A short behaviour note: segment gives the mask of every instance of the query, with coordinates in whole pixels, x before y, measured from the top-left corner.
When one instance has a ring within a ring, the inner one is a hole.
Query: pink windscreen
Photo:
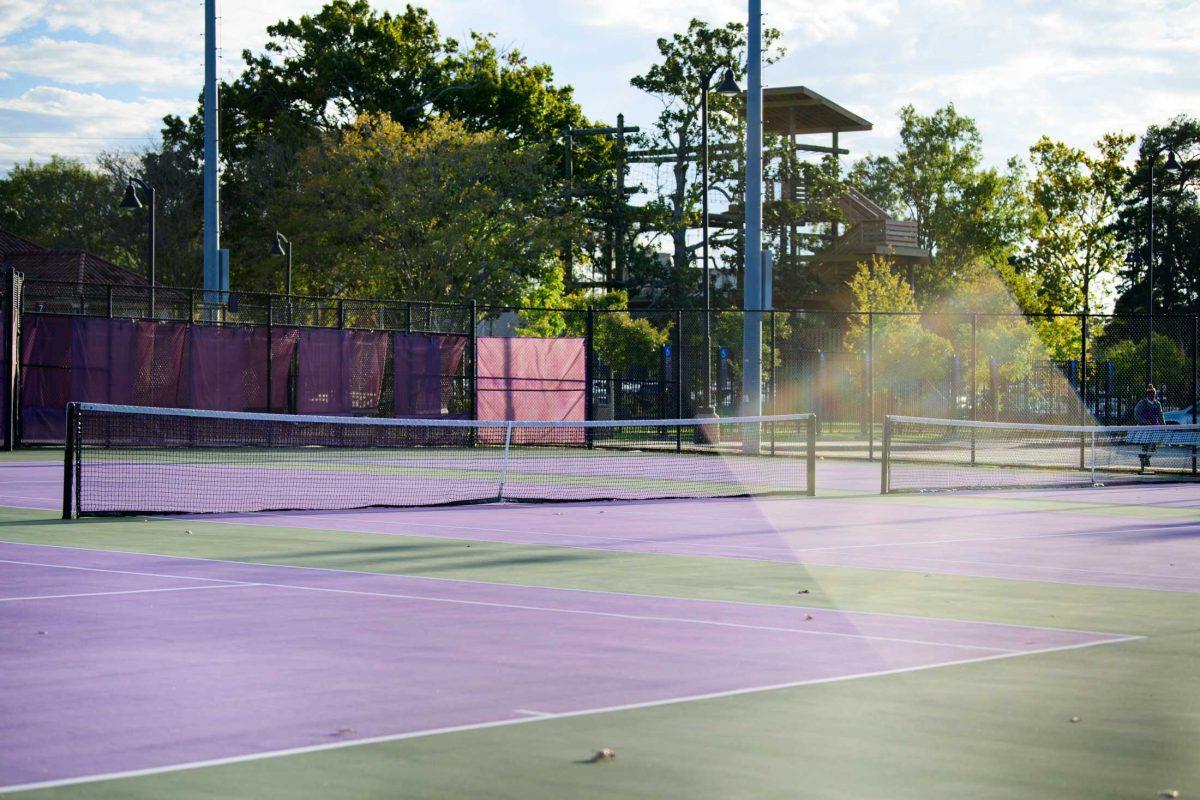
[[[586,348],[584,339],[554,339],[479,337],[477,347],[477,417],[481,420],[518,420],[581,421],[585,419],[585,366]]]
[[[305,329],[300,331],[298,341],[297,412],[302,414],[363,415],[375,413],[379,409],[384,370],[388,353],[389,335],[381,332],[331,329]]]
[[[451,408],[455,381],[462,374],[467,342],[466,336],[448,336],[418,333],[394,333],[393,338],[393,376],[394,416],[401,418],[429,418],[466,416],[461,410]]]
[[[65,426],[65,407],[70,398],[71,380],[71,318],[25,314],[22,319],[22,385],[20,415],[21,438],[24,443],[55,443],[63,441]]]
[[[296,329],[273,328],[269,333],[265,328],[198,326],[192,328],[188,345],[188,375],[189,407],[197,409],[239,411],[285,410],[287,401],[287,380],[298,337]],[[270,383],[270,403],[266,396]]]

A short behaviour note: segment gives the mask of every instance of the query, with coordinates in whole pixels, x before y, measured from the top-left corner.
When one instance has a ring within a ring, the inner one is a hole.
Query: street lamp
[[[728,97],[741,94],[731,66],[719,65],[711,68],[701,79],[701,123],[702,131],[701,152],[702,174],[702,255],[704,290],[704,407],[698,416],[716,417],[712,399],[711,288],[711,268],[709,254],[709,155],[708,132],[708,95],[713,77],[723,68],[724,74],[719,85],[713,91]]]
[[[147,194],[148,220],[147,259],[148,281],[148,317],[155,318],[155,294],[156,272],[155,246],[156,232],[156,190],[140,178],[129,176],[127,186],[120,207],[136,209],[144,207],[134,187],[139,187]]]
[[[1146,367],[1146,384],[1153,384],[1154,288],[1155,290],[1154,271],[1155,256],[1154,195],[1155,164],[1164,151],[1168,156],[1163,168],[1167,172],[1181,171],[1181,166],[1174,151],[1170,146],[1164,145],[1154,150],[1149,160],[1148,249],[1147,267],[1148,271],[1148,324],[1149,330]]]
[[[290,325],[291,319],[292,295],[293,287],[292,279],[293,275],[292,246],[290,240],[277,230],[269,251],[269,255],[285,257],[286,270],[285,275],[285,285],[287,321]]]

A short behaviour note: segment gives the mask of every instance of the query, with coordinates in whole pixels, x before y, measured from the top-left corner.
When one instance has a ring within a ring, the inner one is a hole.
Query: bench
[[[1149,426],[1132,429],[1126,433],[1122,445],[1137,449],[1140,466],[1139,472],[1143,473],[1150,466],[1151,455],[1161,448],[1175,448],[1189,450],[1195,459],[1200,448],[1200,426],[1187,426],[1165,425],[1161,426]]]

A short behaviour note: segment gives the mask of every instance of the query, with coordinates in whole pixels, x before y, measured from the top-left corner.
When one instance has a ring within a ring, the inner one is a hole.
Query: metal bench
[[[1126,447],[1137,448],[1140,465],[1139,472],[1143,473],[1150,466],[1151,455],[1161,448],[1176,448],[1190,451],[1194,459],[1200,449],[1200,426],[1185,426],[1166,425],[1162,426],[1149,426],[1128,430],[1122,443]]]

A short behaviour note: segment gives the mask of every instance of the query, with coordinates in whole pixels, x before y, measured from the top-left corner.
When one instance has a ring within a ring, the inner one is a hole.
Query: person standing
[[[1164,425],[1164,420],[1162,406],[1157,397],[1156,387],[1152,384],[1148,384],[1145,395],[1136,405],[1133,413],[1137,425]]]

